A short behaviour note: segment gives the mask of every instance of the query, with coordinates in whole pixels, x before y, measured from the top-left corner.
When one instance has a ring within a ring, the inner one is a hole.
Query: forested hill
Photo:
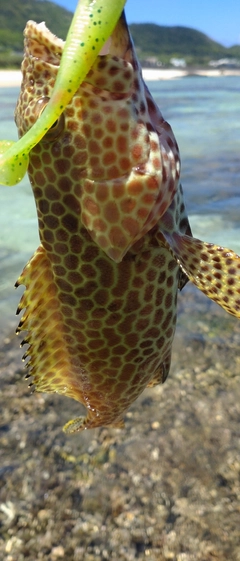
[[[135,44],[138,49],[139,56],[144,58],[148,56],[156,57],[160,59],[164,62],[172,57],[184,58],[187,62],[191,59],[204,63],[211,59],[217,59],[225,57],[236,57],[240,58],[240,45],[227,48],[211,39],[203,33],[192,28],[177,26],[161,26],[150,23],[144,24],[132,24],[130,27],[132,36]]]
[[[144,24],[131,24],[130,29],[141,60],[147,62],[152,58],[157,63],[168,64],[172,57],[184,58],[187,64],[207,64],[210,59],[216,59],[224,57],[235,57],[240,59],[240,45],[231,48],[227,48],[212,40],[199,31],[185,27],[170,27],[148,23]],[[61,38],[65,39],[72,17],[72,13],[54,3],[47,0],[0,0],[0,66],[19,66],[22,57],[23,43],[23,30],[27,21],[31,19],[37,22],[45,21],[50,30]]]
[[[47,0],[0,0],[0,49],[6,48],[10,48],[16,51],[23,51],[23,31],[27,21],[31,19],[38,23],[45,21],[47,26],[53,33],[64,39],[65,39],[66,35],[72,19],[73,14],[69,11]]]

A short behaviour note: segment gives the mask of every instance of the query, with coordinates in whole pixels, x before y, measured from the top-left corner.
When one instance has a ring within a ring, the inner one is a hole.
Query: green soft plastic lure
[[[67,37],[54,89],[50,101],[41,116],[23,138],[17,142],[11,141],[0,141],[0,184],[10,186],[14,185],[22,180],[28,169],[29,159],[28,155],[31,150],[42,138],[62,113],[89,71],[98,54],[113,30],[125,5],[126,0],[119,0],[115,2],[111,0],[79,0]]]

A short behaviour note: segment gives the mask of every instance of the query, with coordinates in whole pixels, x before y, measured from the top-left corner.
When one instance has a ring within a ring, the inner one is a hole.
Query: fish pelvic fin
[[[174,232],[162,231],[164,237],[169,245],[170,250],[177,261],[181,269],[193,284],[207,296],[218,304],[228,312],[236,317],[240,317],[240,256],[235,253],[230,249],[208,243],[192,237]]]

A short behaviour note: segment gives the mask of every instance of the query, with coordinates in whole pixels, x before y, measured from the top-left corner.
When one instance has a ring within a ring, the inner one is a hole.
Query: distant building
[[[181,68],[185,68],[187,65],[185,59],[173,58],[172,59],[171,57],[170,62],[174,67]]]
[[[212,60],[208,63],[209,65],[210,66],[216,68],[222,67],[233,68],[240,67],[240,61],[239,59],[227,58],[221,58],[223,59],[216,60]]]
[[[151,56],[144,58],[145,65],[148,67],[156,68],[157,67],[162,67],[162,62],[157,59],[157,57]]]

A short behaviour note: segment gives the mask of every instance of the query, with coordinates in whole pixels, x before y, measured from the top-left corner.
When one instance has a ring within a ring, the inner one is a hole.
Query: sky
[[[161,25],[168,25],[172,26],[177,25],[191,27],[203,32],[211,38],[226,46],[231,46],[236,44],[240,44],[240,0],[170,0],[166,3],[161,0],[127,0],[126,7],[126,12],[128,23],[155,23]],[[76,10],[77,0],[53,0],[58,4],[72,11]],[[118,0],[112,0],[113,2]]]

